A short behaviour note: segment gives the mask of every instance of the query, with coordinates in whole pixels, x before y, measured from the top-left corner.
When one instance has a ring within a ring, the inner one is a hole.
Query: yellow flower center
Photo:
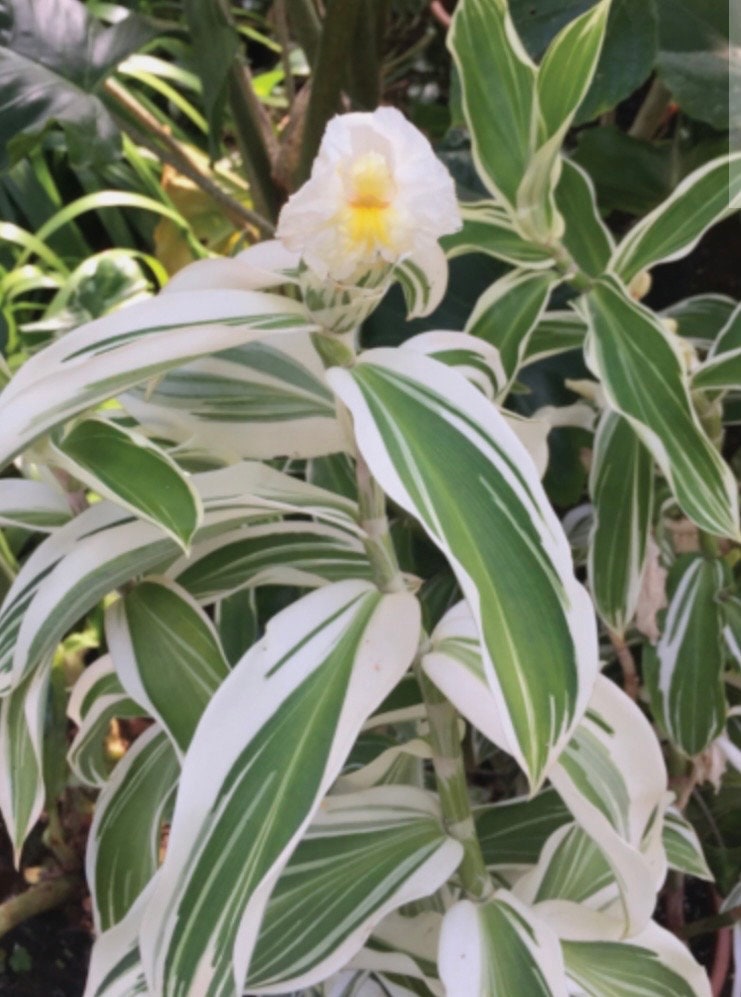
[[[356,159],[348,169],[345,178],[348,200],[345,215],[346,230],[350,243],[371,250],[380,245],[389,247],[391,242],[391,222],[393,217],[392,202],[395,191],[395,185],[385,157],[378,152],[367,152]]]

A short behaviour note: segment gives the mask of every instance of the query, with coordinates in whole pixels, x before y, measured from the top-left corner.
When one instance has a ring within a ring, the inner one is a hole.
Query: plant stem
[[[378,0],[361,0],[361,12],[352,41],[350,57],[347,61],[347,89],[354,107],[361,110],[373,110],[378,106],[381,96],[381,50],[385,25],[386,3],[379,4]]]
[[[680,932],[682,938],[689,939],[700,935],[712,933],[722,928],[732,926],[741,919],[741,904],[713,915],[697,920],[685,925]]]
[[[159,158],[185,176],[214,200],[234,223],[241,227],[247,224],[255,227],[264,235],[271,235],[275,232],[272,224],[259,213],[248,208],[232,197],[200,169],[177,140],[137,101],[112,78],[105,82],[105,90],[125,112],[126,117],[116,115],[118,122],[137,144],[149,149]],[[138,124],[133,126],[127,118],[131,117]]]
[[[293,107],[296,95],[295,85],[290,58],[290,39],[288,27],[286,8],[286,0],[276,0],[273,7],[277,37],[281,48],[281,61],[284,73],[284,81],[289,110]]]
[[[463,887],[471,899],[486,900],[494,893],[494,886],[485,864],[470,805],[463,753],[459,732],[459,719],[456,710],[418,665],[416,671],[426,707],[430,730],[429,735],[433,753],[433,762],[443,814],[448,831],[463,846],[464,856],[458,870]]]
[[[347,55],[351,48],[361,6],[361,0],[329,0],[317,53],[303,136],[303,143],[299,164],[297,180],[299,185],[307,179],[320,144],[327,122],[338,110],[343,74],[342,70],[348,63]]]
[[[311,0],[291,0],[288,10],[289,19],[294,35],[305,54],[309,65],[313,68],[316,62],[321,34],[321,21]]]
[[[630,649],[623,636],[608,630],[608,635],[615,651],[616,656],[622,670],[624,691],[632,700],[637,701],[639,690],[639,678],[634,658]]]
[[[375,581],[379,589],[384,592],[397,592],[404,591],[406,587],[398,564],[386,514],[386,503],[385,494],[372,476],[362,456],[358,455],[356,467],[360,517],[360,524],[366,535],[364,543],[372,568]]]
[[[657,76],[653,82],[628,132],[629,137],[650,141],[654,137],[662,122],[671,99],[671,93]]]
[[[9,898],[0,904],[0,938],[21,923],[36,915],[60,906],[72,898],[80,890],[81,882],[79,876],[72,874],[68,874],[41,881],[19,895]]]
[[[228,85],[229,103],[236,131],[236,138],[242,160],[243,167],[250,186],[253,202],[258,212],[272,222],[276,219],[280,205],[280,199],[272,177],[272,166],[264,129],[263,112],[252,86],[248,68],[236,60],[229,72]]]

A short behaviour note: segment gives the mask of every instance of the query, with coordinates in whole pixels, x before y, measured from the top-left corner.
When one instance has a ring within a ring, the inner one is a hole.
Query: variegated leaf
[[[157,870],[159,864],[163,823],[171,812],[180,769],[178,759],[169,736],[155,725],[139,736],[123,757],[98,798],[88,839],[86,855],[86,879],[91,892],[95,931],[102,932],[121,922]]]
[[[230,670],[212,623],[194,600],[180,586],[166,579],[148,578],[129,590],[106,610],[105,624],[107,643],[120,680],[129,695],[159,721],[172,741],[178,758],[186,752],[201,714]]]
[[[363,944],[373,928],[390,911],[434,892],[453,872],[462,858],[462,847],[443,831],[438,803],[427,792],[407,786],[389,786],[327,798],[277,882],[265,912],[246,983],[249,992],[265,993],[284,992],[317,983],[344,966]]]
[[[589,598],[574,578],[568,543],[544,493],[532,461],[493,405],[459,374],[428,358],[405,356],[403,351],[375,350],[365,354],[351,372],[335,369],[327,373],[332,385],[352,413],[359,448],[376,479],[391,498],[419,519],[429,535],[448,557],[474,613],[483,640],[486,679],[499,708],[504,745],[519,761],[536,787],[577,724],[588,699],[597,669],[595,622]],[[542,626],[534,631],[522,609],[522,604],[538,604]],[[542,660],[550,661],[544,674]]]
[[[536,864],[546,841],[554,831],[571,821],[571,815],[555,791],[548,787],[532,798],[521,797],[475,808],[474,813],[477,834],[487,866],[494,870],[515,869]]]
[[[723,621],[717,598],[726,580],[722,561],[698,555],[686,555],[675,563],[669,581],[672,591],[660,639],[656,647],[646,646],[644,654],[644,668],[653,706],[672,742],[688,755],[693,756],[704,750],[722,732],[726,718],[726,701],[722,676],[724,661],[722,638]]]
[[[551,253],[524,238],[517,231],[506,209],[498,201],[481,201],[477,202],[464,202],[460,205],[463,227],[459,232],[443,237],[441,243],[448,257],[452,258],[471,253],[483,253],[516,267],[529,270],[554,268],[554,260]]]
[[[741,153],[737,152],[728,157],[720,157],[704,165],[682,180],[669,197],[634,226],[618,246],[612,258],[612,269],[627,283],[638,273],[658,263],[665,263],[682,257],[691,251],[707,229],[741,206]]]
[[[707,864],[700,841],[694,829],[687,819],[677,809],[670,808],[666,811],[663,830],[663,840],[669,867],[692,876],[712,882],[714,877]]]
[[[614,411],[608,409],[603,414],[595,437],[589,483],[590,493],[594,509],[594,524],[589,543],[588,572],[591,591],[601,617],[614,633],[622,635],[634,614],[641,588],[653,511],[654,467],[652,458],[629,423]]]
[[[540,319],[557,278],[552,272],[524,271],[514,270],[498,280],[478,299],[464,329],[469,335],[483,339],[498,349],[504,371],[504,378],[497,393],[504,395],[514,379],[526,353],[530,335]]]
[[[410,594],[383,595],[366,582],[339,582],[309,594],[273,618],[263,639],[237,664],[207,706],[185,759],[167,851],[140,933],[141,952],[150,989],[163,997],[189,992],[210,995],[235,992],[245,979],[266,903],[281,872],[342,765],[363,722],[401,678],[416,651],[420,624],[418,604]]]
[[[0,812],[13,848],[15,866],[19,867],[21,852],[24,842],[41,814],[45,801],[45,791],[43,763],[44,724],[46,715],[49,684],[49,666],[39,669],[0,701]]]
[[[0,465],[4,465],[47,430],[139,383],[202,356],[265,337],[267,332],[293,332],[311,328],[301,304],[275,295],[245,291],[220,291],[209,294],[199,291],[157,297],[83,325],[27,360],[0,395],[0,420],[3,424],[5,445],[0,450]]]
[[[589,275],[597,277],[605,272],[614,249],[614,241],[611,233],[600,217],[594,186],[589,174],[572,160],[564,159],[558,184],[555,193],[557,208],[564,220],[565,228],[562,238],[562,242],[579,268]]]
[[[524,367],[541,359],[571,350],[582,348],[587,334],[587,325],[581,317],[572,311],[555,311],[544,313],[542,317],[529,336],[523,360]]]
[[[70,506],[63,492],[50,486],[46,482],[16,478],[3,478],[0,482],[0,526],[18,527],[39,532],[50,532],[69,521],[72,515]]]
[[[198,493],[171,457],[139,433],[115,424],[102,418],[92,418],[77,422],[62,438],[50,445],[50,460],[95,492],[159,527],[185,549],[202,519],[203,509]]]
[[[204,542],[188,557],[179,558],[168,570],[168,576],[173,578],[201,603],[208,604],[243,589],[266,585],[286,585],[304,587],[316,587],[329,582],[353,578],[370,578],[370,568],[367,556],[360,540],[345,531],[319,523],[286,521],[245,527]]]
[[[578,824],[571,823],[558,828],[548,839],[535,866],[518,879],[513,889],[514,894],[524,903],[533,906],[537,904],[557,900],[578,904],[598,911],[616,899],[618,891],[613,872],[602,850]]]
[[[538,915],[505,890],[499,890],[494,898],[484,903],[475,904],[468,900],[460,900],[445,915],[440,938],[439,969],[448,997],[511,997],[518,995],[533,997],[567,997],[568,993],[562,958],[557,936],[547,924],[539,920]]]
[[[595,284],[583,300],[590,327],[586,351],[588,363],[600,380],[611,406],[626,418],[654,457],[684,512],[702,528],[712,533],[735,538],[739,536],[737,487],[733,475],[703,430],[692,405],[678,352],[667,331],[649,310],[630,300],[613,279],[603,279]]]
[[[322,363],[312,345],[310,333],[282,335],[271,340],[249,343],[171,370],[150,391],[146,386],[133,389],[120,398],[123,406],[153,435],[203,448],[228,459],[241,458],[268,459],[280,456],[308,458],[343,450],[344,442],[335,415],[334,399],[324,383]]]

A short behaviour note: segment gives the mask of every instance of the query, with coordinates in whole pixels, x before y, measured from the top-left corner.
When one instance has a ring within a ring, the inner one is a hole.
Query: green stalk
[[[321,22],[312,0],[291,0],[291,4],[287,4],[287,13],[293,33],[304,53],[310,66],[315,67],[321,35]]]
[[[257,212],[273,223],[277,217],[280,206],[280,199],[272,175],[272,166],[263,128],[262,109],[252,87],[248,68],[235,59],[228,76],[228,98],[234,124],[237,143],[246,177],[249,183],[253,202]]]
[[[458,871],[464,890],[474,900],[485,900],[493,894],[494,886],[485,864],[470,805],[463,752],[459,732],[459,719],[455,708],[426,676],[417,661],[415,670],[423,695],[430,729],[429,734],[438,791],[444,820],[449,834],[461,843],[464,855]],[[388,526],[385,495],[371,474],[362,457],[358,456],[356,470],[359,498],[360,521],[367,535],[366,547],[377,586],[384,592],[403,591],[405,587]]]

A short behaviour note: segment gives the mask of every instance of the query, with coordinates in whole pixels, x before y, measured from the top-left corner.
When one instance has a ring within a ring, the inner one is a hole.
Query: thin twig
[[[256,211],[248,208],[232,197],[200,169],[177,140],[143,107],[128,93],[110,78],[105,84],[106,91],[141,127],[132,124],[124,117],[116,116],[118,121],[136,143],[148,149],[166,163],[188,178],[222,207],[226,215],[238,226],[252,225],[265,235],[271,236],[274,232],[273,224]]]
[[[18,925],[36,915],[63,905],[77,894],[81,887],[80,876],[73,874],[66,874],[58,877],[42,880],[24,892],[6,900],[0,906],[0,938]]]
[[[634,701],[638,701],[639,689],[639,678],[634,658],[630,649],[623,636],[608,629],[608,634],[623,674],[624,692]]]
[[[290,39],[287,20],[285,0],[276,0],[273,8],[277,38],[281,48],[281,60],[283,68],[285,85],[289,108],[292,108],[295,100],[296,92],[290,57]]]

